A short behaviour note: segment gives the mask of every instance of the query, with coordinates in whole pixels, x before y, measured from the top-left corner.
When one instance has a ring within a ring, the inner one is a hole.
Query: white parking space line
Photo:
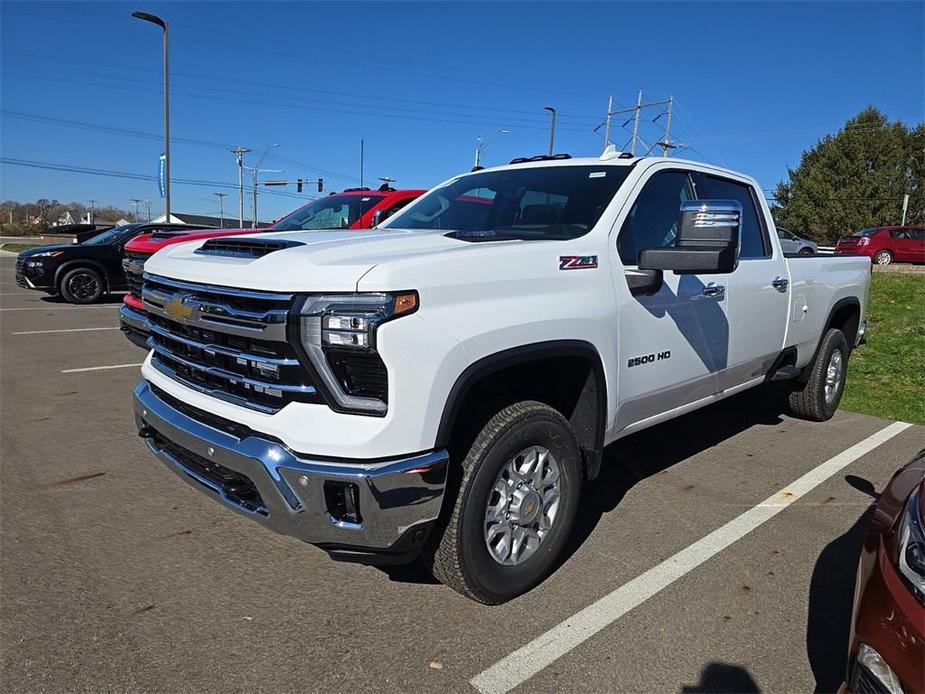
[[[772,496],[651,569],[626,583],[472,678],[469,684],[484,694],[501,694],[509,691],[527,680],[616,620],[763,524],[847,466],[911,426],[903,422],[894,422],[813,469]]]
[[[120,330],[118,326],[114,327],[102,327],[88,328],[66,329],[46,330],[24,331],[13,332],[12,335],[32,335],[43,334],[66,333],[80,332],[97,331]]]
[[[61,374],[65,374],[109,370],[133,367],[141,367],[143,363],[128,363],[130,364],[109,365],[61,370]]]

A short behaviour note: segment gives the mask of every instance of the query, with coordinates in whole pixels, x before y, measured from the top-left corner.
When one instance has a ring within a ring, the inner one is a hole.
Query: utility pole
[[[631,144],[631,154],[635,156],[638,135],[640,115],[642,107],[642,92],[641,88],[638,92],[637,103],[634,110],[634,123]]]
[[[905,225],[909,200],[909,193],[904,194],[902,207],[902,218],[901,225]]]
[[[144,199],[143,202],[146,208],[146,211],[147,221],[151,222],[151,204],[149,199]]]
[[[144,201],[141,199],[131,199],[131,203],[133,204],[134,208],[134,221],[137,222],[139,221],[138,214],[138,206]],[[168,220],[169,222],[169,217]]]
[[[99,201],[95,200],[88,200],[90,207],[89,215],[88,220],[88,224],[94,224],[95,214],[95,203]]]
[[[243,158],[245,154],[251,151],[249,148],[239,146],[230,151],[235,155],[238,171],[239,212],[239,228],[244,228],[244,189],[243,166]]]
[[[228,195],[225,193],[218,192],[213,194],[218,197],[220,210],[220,227],[224,227],[223,202],[223,198]]]
[[[550,137],[548,153],[551,157],[554,150],[554,142],[557,112],[554,107],[547,106],[543,108],[551,113]]]
[[[361,189],[364,185],[364,168],[365,146],[365,141],[361,137],[360,148],[360,171],[359,186]]]
[[[607,113],[605,123],[605,149],[609,146],[610,142],[611,122],[613,107],[613,97],[609,96],[608,102]]]

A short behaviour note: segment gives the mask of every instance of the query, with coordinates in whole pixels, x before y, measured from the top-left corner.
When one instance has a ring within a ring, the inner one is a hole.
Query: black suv
[[[112,228],[76,244],[68,244],[41,246],[21,252],[16,261],[16,279],[19,286],[44,291],[50,294],[59,294],[70,303],[87,304],[96,301],[106,293],[127,289],[127,282],[122,268],[123,247],[131,239],[140,234],[157,231],[194,230],[202,227],[179,224],[135,223]]]

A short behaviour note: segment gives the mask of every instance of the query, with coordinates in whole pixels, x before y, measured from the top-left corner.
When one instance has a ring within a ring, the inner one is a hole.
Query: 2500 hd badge
[[[670,359],[671,355],[671,350],[666,350],[655,354],[649,354],[628,359],[627,368],[630,368],[658,361]]]

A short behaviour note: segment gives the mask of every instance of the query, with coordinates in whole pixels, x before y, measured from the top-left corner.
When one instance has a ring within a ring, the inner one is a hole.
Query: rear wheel
[[[92,268],[83,267],[67,271],[60,283],[60,294],[69,302],[75,304],[88,304],[96,301],[103,295],[103,280],[100,274]]]
[[[893,255],[890,251],[886,250],[881,250],[876,253],[874,260],[875,263],[879,265],[887,265],[893,263]]]
[[[460,487],[451,512],[443,527],[435,531],[425,558],[436,578],[463,595],[487,604],[502,603],[525,592],[537,584],[552,570],[568,539],[575,518],[582,480],[580,448],[568,423],[559,412],[540,402],[524,401],[507,407],[496,414],[479,432],[462,463]]]
[[[849,353],[848,345],[844,335],[839,329],[831,329],[826,332],[814,361],[810,367],[809,378],[789,394],[789,404],[791,412],[794,416],[811,421],[825,421],[831,418],[838,408],[844,389]]]
[[[799,251],[799,255],[813,255],[814,253],[813,249],[809,247],[804,247]]]

